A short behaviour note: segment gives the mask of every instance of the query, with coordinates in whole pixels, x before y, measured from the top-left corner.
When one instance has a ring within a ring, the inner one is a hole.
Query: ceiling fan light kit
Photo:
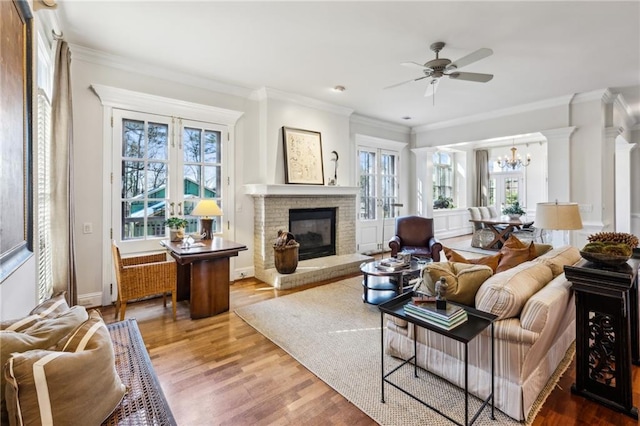
[[[492,74],[465,72],[456,71],[465,66],[487,57],[493,54],[493,50],[486,48],[481,48],[455,61],[445,58],[440,58],[439,53],[445,47],[445,42],[436,42],[430,45],[430,49],[435,52],[436,58],[428,61],[422,64],[415,62],[404,62],[400,65],[416,68],[420,68],[424,75],[410,80],[401,82],[387,87],[385,89],[392,88],[412,82],[418,81],[427,78],[431,78],[424,96],[434,96],[440,79],[445,76],[455,80],[461,80],[486,83],[493,78]]]

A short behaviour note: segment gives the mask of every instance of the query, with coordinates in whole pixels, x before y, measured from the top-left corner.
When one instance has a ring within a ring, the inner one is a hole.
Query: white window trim
[[[92,83],[91,87],[98,97],[103,107],[103,197],[102,202],[103,208],[102,215],[103,219],[102,236],[103,245],[102,252],[102,285],[103,291],[102,302],[105,306],[111,303],[109,287],[112,282],[113,270],[111,255],[111,178],[112,162],[111,147],[112,133],[111,120],[113,108],[172,116],[180,116],[186,119],[220,124],[228,126],[229,150],[227,159],[228,163],[227,173],[228,195],[226,202],[230,208],[225,211],[229,235],[233,236],[235,232],[234,218],[235,194],[235,182],[231,181],[230,177],[235,175],[235,125],[244,112],[232,110],[128,90]],[[234,269],[232,264],[230,270]]]

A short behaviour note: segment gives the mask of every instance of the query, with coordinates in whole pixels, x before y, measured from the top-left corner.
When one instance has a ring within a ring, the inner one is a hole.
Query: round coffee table
[[[368,262],[361,265],[360,269],[363,274],[363,279],[362,283],[363,289],[363,302],[370,304],[377,305],[395,297],[413,286],[404,286],[405,279],[413,277],[417,277],[422,268],[431,260],[426,261],[420,261],[412,260],[407,267],[393,271],[379,268],[381,261]]]

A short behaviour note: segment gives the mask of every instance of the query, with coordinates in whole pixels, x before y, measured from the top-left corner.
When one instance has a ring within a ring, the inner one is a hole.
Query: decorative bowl
[[[510,214],[508,215],[511,220],[519,220],[521,216],[521,214]]]
[[[613,255],[607,254],[590,252],[580,251],[581,256],[585,259],[594,263],[609,266],[617,266],[621,265],[625,263],[629,260],[630,256]]]

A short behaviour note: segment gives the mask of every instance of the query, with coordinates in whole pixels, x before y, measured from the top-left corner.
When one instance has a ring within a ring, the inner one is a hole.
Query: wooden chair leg
[[[115,305],[115,312],[114,319],[118,319],[118,315],[120,308],[120,301],[118,300],[116,300]]]
[[[125,317],[126,305],[126,301],[124,301],[121,303],[120,320],[120,321],[124,321]]]
[[[163,292],[163,307],[167,308],[166,307],[166,292]]]
[[[171,292],[172,296],[172,306],[173,316],[173,320],[176,321],[177,300],[176,290],[175,292],[175,290]]]

